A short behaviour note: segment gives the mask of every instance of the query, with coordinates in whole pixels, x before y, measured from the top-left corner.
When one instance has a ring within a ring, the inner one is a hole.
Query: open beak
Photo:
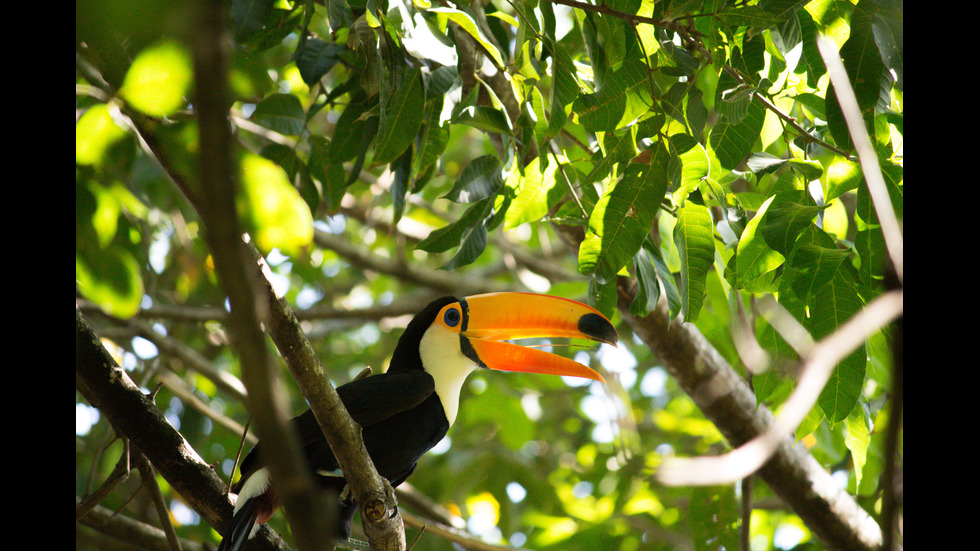
[[[539,349],[526,347],[501,341],[512,339],[560,337],[586,339],[616,345],[619,337],[608,319],[592,307],[572,300],[552,296],[526,293],[492,293],[468,297],[463,300],[467,309],[466,324],[460,332],[470,349],[465,352],[480,365],[491,369],[589,378],[605,383],[604,379],[599,373],[577,362]]]

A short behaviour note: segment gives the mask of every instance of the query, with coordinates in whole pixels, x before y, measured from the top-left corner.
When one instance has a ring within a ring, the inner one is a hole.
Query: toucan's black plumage
[[[566,299],[521,293],[501,293],[464,298],[445,297],[433,301],[414,317],[400,337],[387,372],[341,385],[336,391],[353,419],[362,427],[365,447],[379,472],[395,488],[413,472],[419,459],[444,437],[456,416],[460,388],[468,373],[478,367],[587,377],[602,381],[602,377],[590,369],[565,358],[499,341],[508,338],[559,336],[586,338],[616,344],[616,332],[608,320],[590,307]],[[218,550],[238,550],[248,538],[255,524],[267,521],[278,507],[269,483],[268,470],[262,467],[258,443],[242,462],[240,480],[233,489],[239,494],[232,526]],[[292,421],[318,483],[340,494],[346,484],[335,459],[311,411],[307,411]],[[347,539],[356,505],[350,500],[341,502],[338,536]]]

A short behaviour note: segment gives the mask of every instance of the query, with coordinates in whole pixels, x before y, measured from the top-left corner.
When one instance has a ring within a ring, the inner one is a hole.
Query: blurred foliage
[[[464,387],[461,412],[445,443],[424,458],[409,483],[468,522],[469,531],[488,541],[538,549],[736,549],[742,486],[697,489],[660,487],[651,476],[664,456],[722,453],[726,442],[615,313],[615,276],[634,276],[640,289],[631,311],[645,314],[661,299],[699,328],[732,365],[747,375],[729,335],[734,311],[759,296],[772,294],[818,339],[829,334],[881,291],[885,244],[843,117],[815,44],[820,34],[834,41],[848,69],[898,217],[903,218],[903,87],[901,2],[830,0],[757,2],[613,0],[590,12],[574,1],[473,3],[233,0],[228,6],[230,87],[242,218],[269,261],[272,281],[296,310],[336,385],[346,382],[367,366],[382,371],[407,316],[432,296],[503,288],[526,289],[588,301],[610,314],[620,329],[621,348],[567,352],[609,374],[607,387],[525,375],[475,374]],[[155,401],[201,456],[228,477],[241,436],[218,421],[248,419],[233,379],[240,372],[225,331],[225,298],[217,283],[198,216],[173,181],[194,182],[198,166],[193,71],[187,38],[196,4],[91,0],[76,3],[76,289],[98,326],[134,380],[150,390],[163,382]],[[892,373],[887,334],[878,334],[842,363],[797,436],[873,516],[880,512],[883,436]],[[76,392],[76,495],[86,495],[106,478],[122,451],[111,429]],[[750,539],[753,550],[816,544],[808,528],[761,483],[753,485]],[[751,381],[760,401],[775,410],[795,384],[779,364]],[[166,494],[181,537],[214,543],[219,536],[175,495]],[[126,507],[126,514],[155,524],[149,502],[131,479],[103,500],[109,508]],[[776,358],[791,360],[795,354],[762,319],[756,320],[760,344]],[[425,534],[415,549],[452,549],[438,537]],[[557,226],[584,234],[581,248],[570,248]],[[285,371],[281,381],[301,413],[303,400]],[[288,538],[288,526],[278,517],[272,525]]]

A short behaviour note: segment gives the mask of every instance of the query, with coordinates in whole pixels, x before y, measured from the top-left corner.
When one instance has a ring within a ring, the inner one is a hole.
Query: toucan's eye
[[[457,308],[449,308],[444,314],[444,322],[450,327],[454,327],[458,325],[461,319],[460,312]]]

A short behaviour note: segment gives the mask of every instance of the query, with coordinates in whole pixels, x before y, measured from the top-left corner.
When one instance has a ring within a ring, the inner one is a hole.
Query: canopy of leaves
[[[654,475],[665,457],[724,454],[730,430],[710,423],[624,316],[649,316],[663,303],[674,323],[694,323],[707,341],[751,385],[759,404],[776,411],[795,387],[799,351],[753,304],[772,296],[816,341],[832,334],[882,292],[897,251],[887,237],[889,214],[903,220],[903,8],[893,1],[524,0],[461,4],[423,0],[349,0],[303,1],[234,0],[228,6],[227,76],[194,74],[196,2],[78,2],[76,9],[76,296],[134,381],[155,394],[155,403],[195,450],[225,478],[230,477],[247,411],[227,330],[227,310],[196,204],[202,165],[195,97],[218,80],[229,95],[238,214],[269,265],[268,276],[296,312],[335,384],[345,383],[367,366],[381,371],[408,316],[437,295],[526,289],[587,301],[608,314],[620,330],[620,348],[566,352],[608,374],[606,387],[534,376],[474,374],[464,388],[460,415],[447,440],[425,458],[409,482],[477,540],[533,549],[734,549],[751,540],[752,550],[825,544],[766,484],[690,488],[659,485]],[[885,445],[896,385],[887,325],[840,361],[795,437],[880,524],[886,467],[901,459],[902,448]],[[76,496],[87,496],[106,480],[124,450],[110,424],[76,391]],[[884,183],[884,201],[876,195],[820,47],[826,39],[843,62]],[[180,537],[214,544],[219,535],[160,480]],[[733,328],[744,319],[770,361],[760,370],[744,359]],[[128,478],[102,500],[106,507],[122,508],[140,485]],[[148,497],[139,493],[124,514],[157,525]],[[98,529],[77,530],[77,549],[101,548]],[[298,415],[306,407],[285,370],[281,379]],[[451,549],[452,543],[425,533],[415,549]],[[403,496],[403,507],[424,516],[435,513]],[[278,516],[271,525],[288,538],[289,528]]]

